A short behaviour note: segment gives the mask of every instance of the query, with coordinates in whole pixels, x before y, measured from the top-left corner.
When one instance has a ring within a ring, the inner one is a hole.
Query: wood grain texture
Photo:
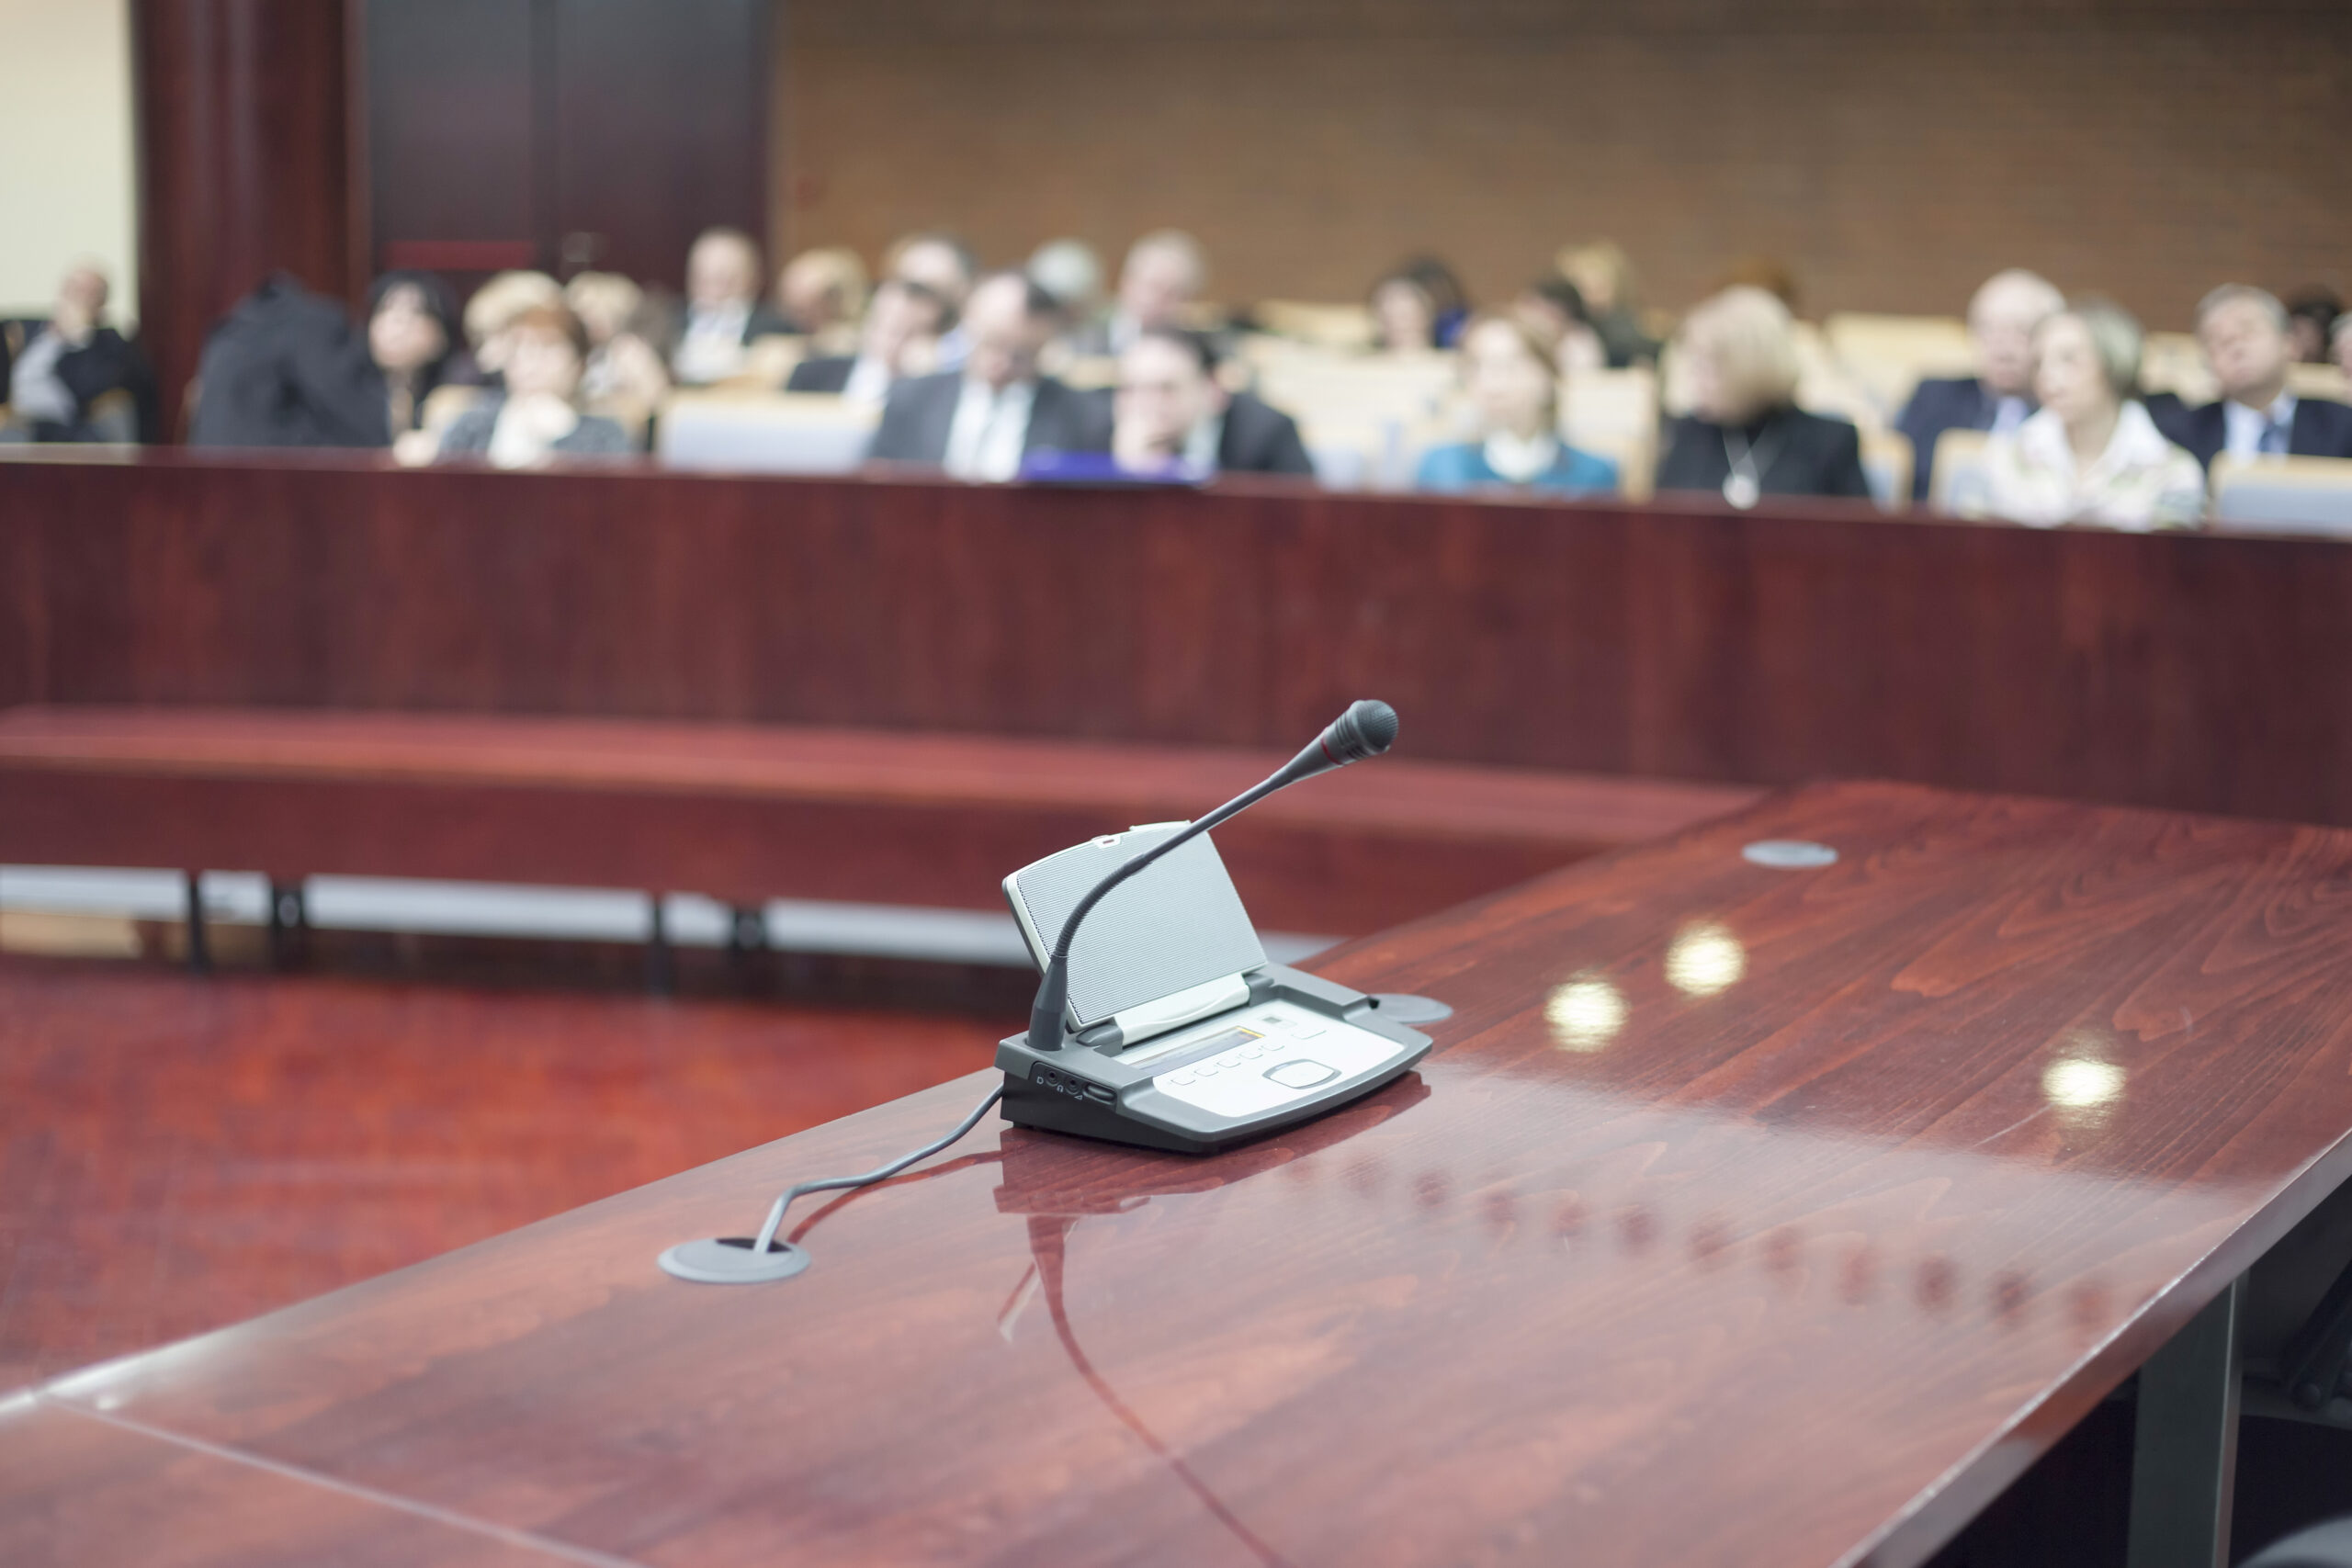
[[[141,334],[162,389],[164,430],[175,440],[183,426],[183,395],[194,378],[205,336],[233,304],[273,271],[289,271],[318,293],[358,299],[366,264],[350,244],[345,6],[322,0],[137,0],[132,8],[139,105]]]
[[[1351,984],[1440,995],[1457,1008],[1420,1072],[1321,1122],[1204,1161],[989,1127],[924,1169],[795,1216],[815,1265],[786,1287],[686,1287],[657,1273],[654,1254],[681,1237],[746,1228],[786,1181],[869,1164],[935,1134],[983,1089],[978,1075],[205,1339],[60,1381],[44,1396],[637,1562],[1182,1562],[1907,1564],[1920,1562],[2352,1168],[2352,1035],[2339,985],[2352,942],[2352,834],[1880,785],[1832,785],[1775,798],[1743,815],[1354,945],[1318,965]],[[1819,840],[1842,855],[1826,870],[1770,871],[1738,852],[1763,836]]]
[[[402,1266],[970,1070],[989,1058],[988,1030],[966,1015],[435,987],[337,980],[187,976],[13,958],[0,960],[0,1393],[75,1366],[187,1337]]]
[[[1866,507],[1634,508],[1329,495],[1238,481],[1207,493],[1057,491],[861,479],[797,482],[658,474],[398,473],[331,461],[265,466],[158,455],[135,463],[0,463],[0,703],[204,704],[783,723],[1290,750],[1354,697],[1382,695],[1405,716],[1398,758],[1758,784],[1855,775],[2302,820],[2352,822],[2352,552],[2336,543],[1881,523]]]
[[[781,897],[1001,909],[1006,872],[1107,830],[1196,816],[1272,773],[1287,753],[900,733],[565,719],[201,709],[31,707],[0,711],[0,863],[259,868],[286,882],[318,874],[404,875],[699,892],[741,905]],[[1254,916],[1270,930],[1359,935],[1508,886],[1590,854],[1670,832],[1752,800],[1749,790],[1389,759],[1272,798],[1216,837]]]

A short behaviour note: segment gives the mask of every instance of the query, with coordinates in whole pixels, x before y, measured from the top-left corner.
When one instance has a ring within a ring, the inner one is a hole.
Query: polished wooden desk
[[[0,460],[0,704],[177,704],[546,715],[947,731],[1291,751],[1351,699],[1377,694],[1398,706],[1411,756],[1426,760],[1773,786],[1851,775],[2352,826],[2352,549],[2335,540],[2154,536],[1883,519],[1862,502],[1778,502],[1745,514],[1691,497],[1649,506],[1340,494],[1235,479],[1211,491],[1077,491],[857,479],[804,480],[662,473],[391,472],[352,459],[153,454],[125,463]]]
[[[1887,1564],[1917,1563],[2232,1283],[2352,1168],[2351,833],[1874,785],[1812,788],[1340,951],[1319,965],[1353,985],[1434,994],[1457,1007],[1421,1072],[1325,1121],[1213,1160],[1185,1159],[987,1126],[926,1168],[796,1217],[813,1267],[775,1287],[690,1287],[657,1273],[654,1256],[675,1239],[746,1229],[789,1179],[862,1168],[944,1131],[985,1088],[966,1078],[232,1329],[72,1376],[0,1409],[0,1559],[12,1562],[1294,1563]],[[1742,853],[1767,838],[1832,845],[1834,866],[1770,870]]]

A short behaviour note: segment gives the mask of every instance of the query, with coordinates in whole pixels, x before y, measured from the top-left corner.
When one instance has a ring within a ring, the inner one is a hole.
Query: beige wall
[[[1685,305],[1746,255],[1780,257],[1796,272],[1807,310],[1958,311],[1976,282],[2003,265],[2032,265],[2069,289],[2109,292],[2161,326],[2184,324],[2198,296],[2218,281],[2352,286],[2352,4],[2289,0],[1197,0],[1182,6],[1135,0],[793,0],[780,76],[779,240],[853,244],[871,254],[895,232],[922,223],[959,228],[996,262],[1059,232],[1089,239],[1111,259],[1137,231],[1169,222],[1193,229],[1212,250],[1221,297],[1359,298],[1379,270],[1422,248],[1446,255],[1483,299],[1517,288],[1566,241],[1610,234],[1632,252],[1658,303]]]
[[[0,62],[5,62],[6,89],[0,89],[0,316],[47,313],[62,272],[78,258],[95,257],[113,280],[113,315],[119,324],[136,319],[138,296],[132,76],[128,0],[0,0]]]

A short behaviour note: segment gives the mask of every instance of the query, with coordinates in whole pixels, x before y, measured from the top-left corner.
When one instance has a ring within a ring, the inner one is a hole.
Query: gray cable
[[[790,1203],[804,1193],[855,1188],[883,1180],[919,1161],[943,1150],[967,1135],[988,1111],[1002,1099],[1005,1090],[1000,1084],[956,1127],[938,1140],[866,1173],[857,1176],[826,1179],[798,1183],[787,1189],[775,1201],[750,1250],[756,1256],[765,1256]]]

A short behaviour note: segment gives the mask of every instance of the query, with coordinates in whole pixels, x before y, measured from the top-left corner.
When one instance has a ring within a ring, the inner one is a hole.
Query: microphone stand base
[[[693,1282],[722,1284],[767,1282],[789,1278],[804,1270],[810,1261],[807,1251],[794,1244],[774,1240],[764,1257],[752,1251],[752,1237],[703,1238],[680,1244],[662,1252],[659,1260],[662,1269],[673,1277]]]

